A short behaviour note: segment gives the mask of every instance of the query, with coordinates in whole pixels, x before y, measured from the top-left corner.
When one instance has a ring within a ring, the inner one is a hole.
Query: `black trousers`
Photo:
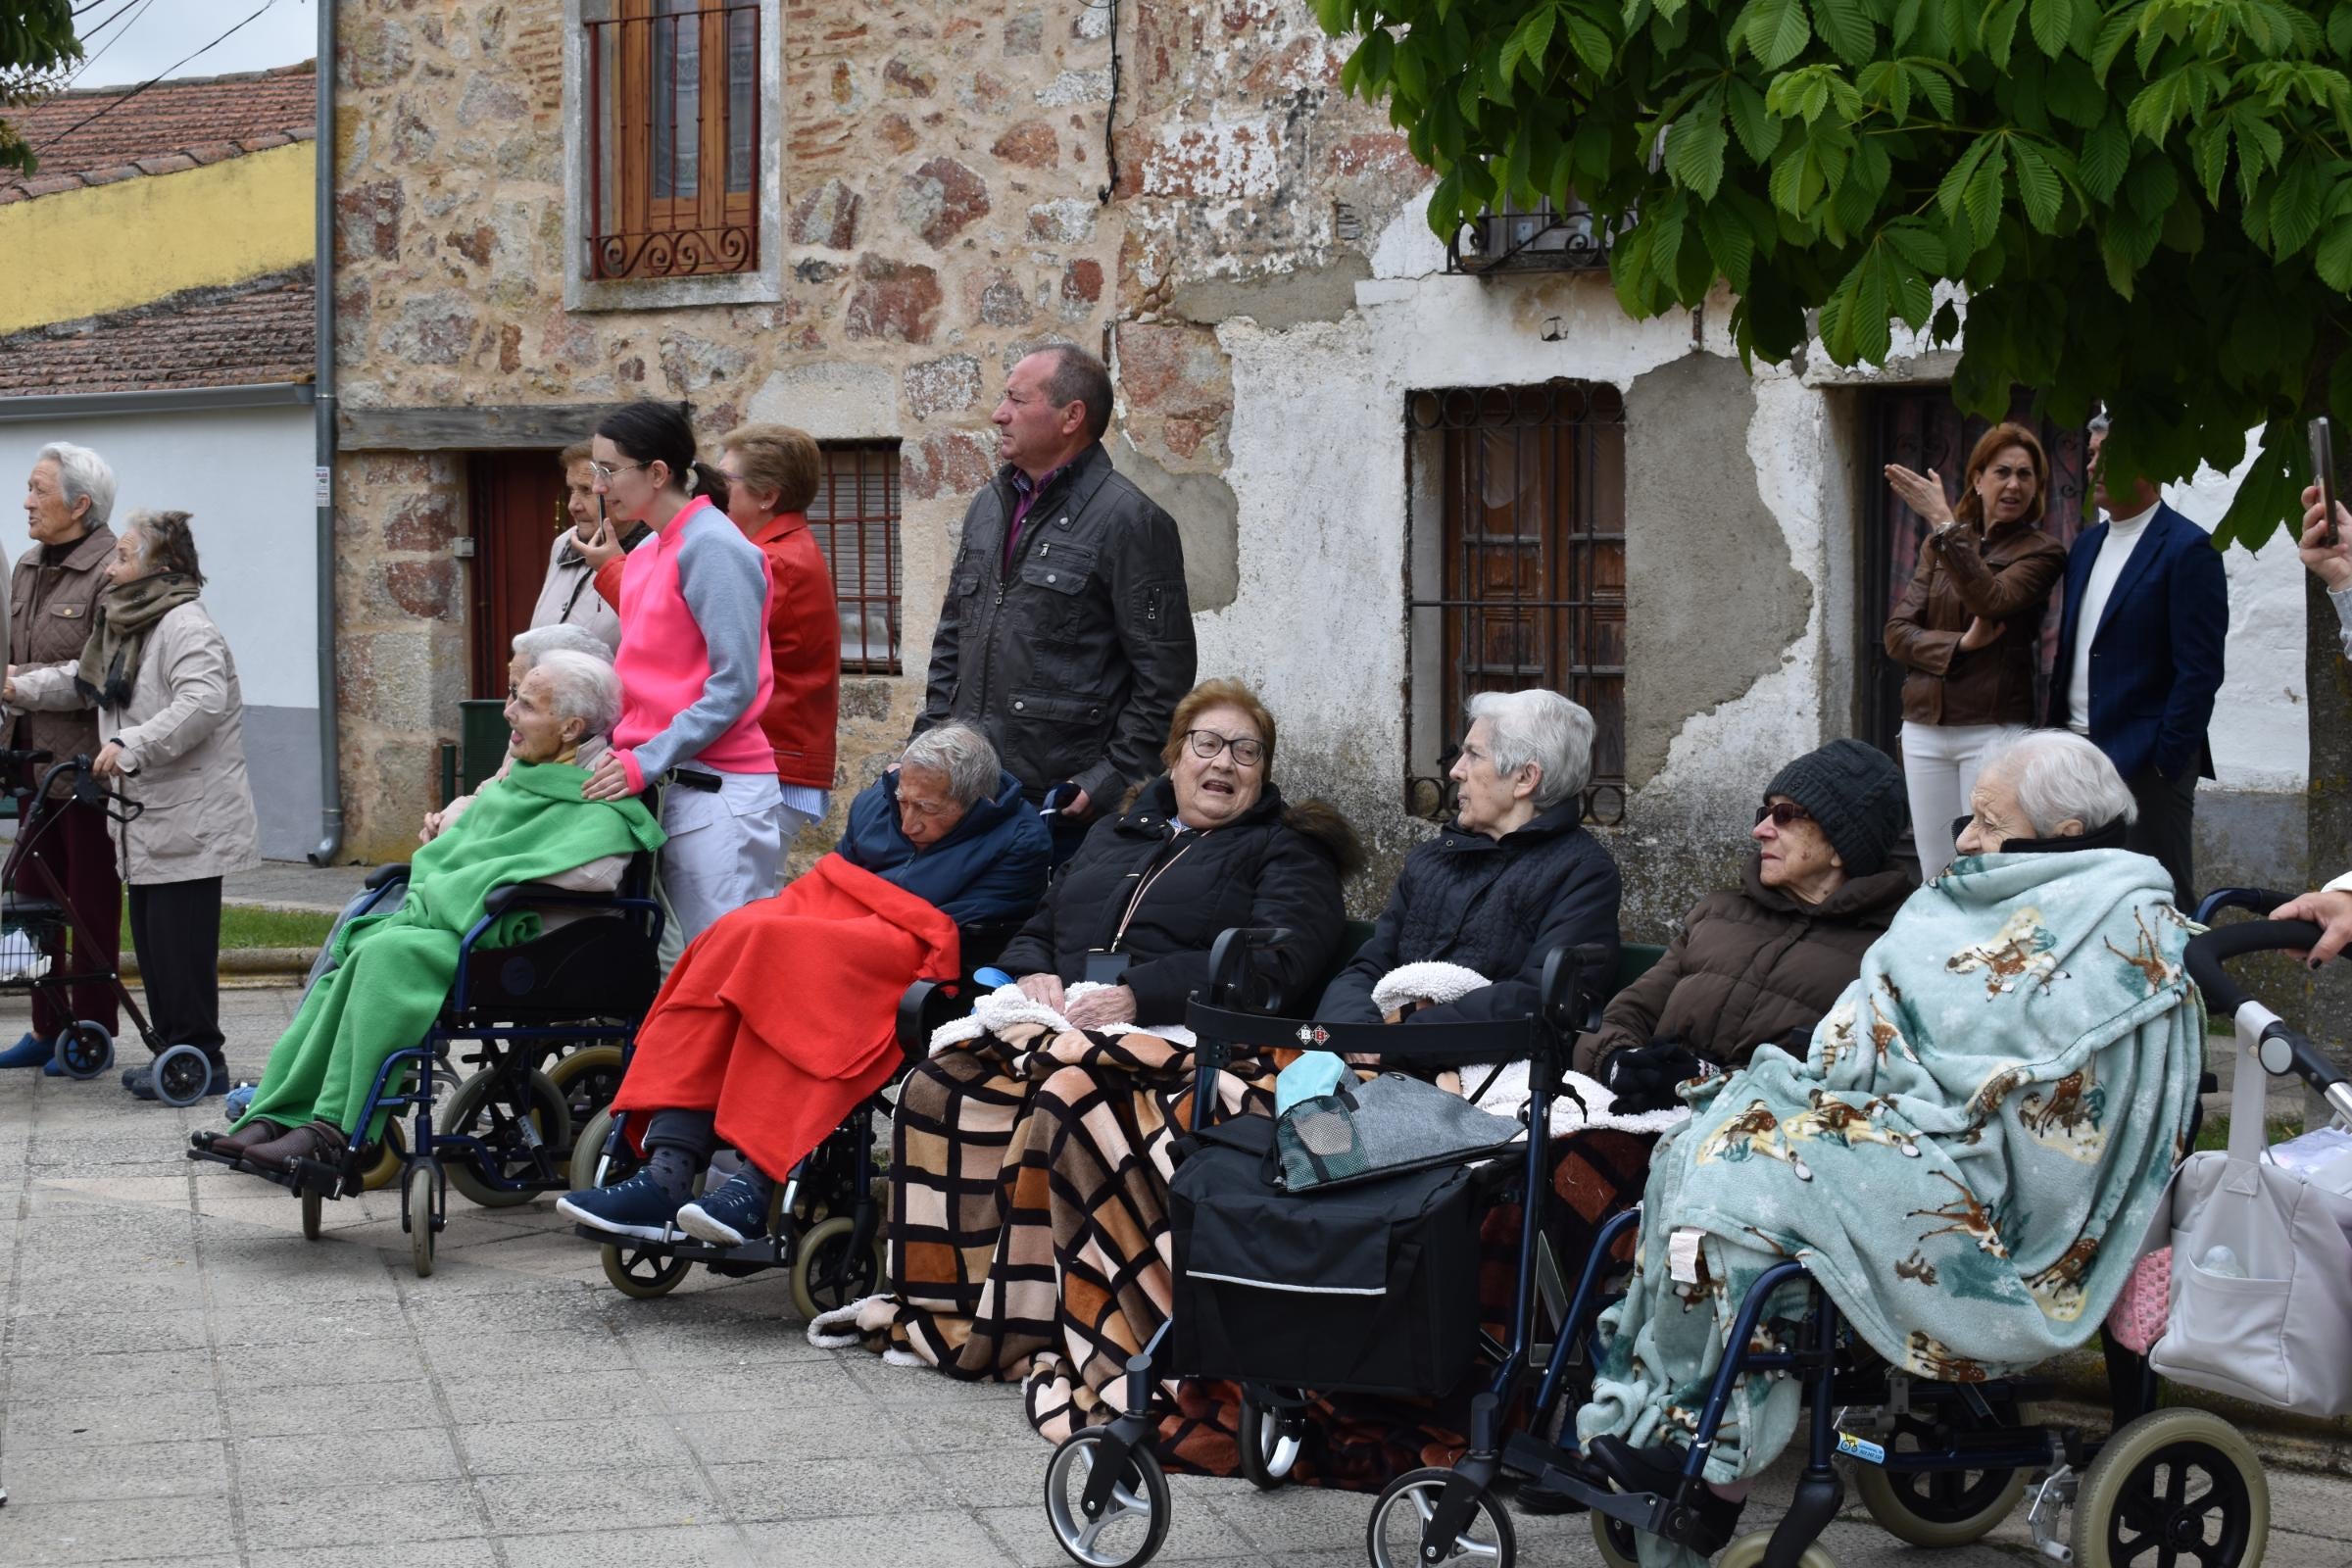
[[[2137,817],[2128,830],[2126,848],[2158,859],[2173,878],[2177,892],[2176,906],[2185,913],[2193,911],[2196,896],[2193,873],[2193,812],[2198,774],[2193,763],[2180,780],[2168,779],[2152,766],[2127,781],[2137,805]]]
[[[219,961],[222,883],[220,877],[128,887],[128,918],[152,1023],[165,1046],[191,1045],[218,1058],[221,1054],[224,1039],[219,1023]]]
[[[112,972],[119,964],[122,891],[108,819],[102,808],[77,801],[67,801],[54,818],[45,818],[38,837],[26,848],[24,860],[45,867],[48,879],[30,863],[21,863],[16,886],[21,895],[38,900],[52,897],[52,882],[80,918],[93,945],[84,952],[76,942],[70,960],[64,956],[71,940],[60,927],[44,946],[56,973]],[[31,998],[32,1029],[44,1039],[53,1039],[70,1021],[91,1020],[118,1036],[122,1028],[115,985],[110,981],[34,989]]]

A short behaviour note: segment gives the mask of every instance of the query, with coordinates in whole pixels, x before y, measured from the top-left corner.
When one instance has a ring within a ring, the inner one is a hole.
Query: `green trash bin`
[[[461,701],[460,791],[469,795],[498,770],[505,758],[510,731],[504,712],[505,702],[497,698]]]

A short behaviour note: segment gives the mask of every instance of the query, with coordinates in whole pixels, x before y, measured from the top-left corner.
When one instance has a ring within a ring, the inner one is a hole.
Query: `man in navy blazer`
[[[2142,479],[2119,494],[2111,489],[2099,456],[2106,434],[2104,419],[2093,423],[2090,446],[2095,500],[2109,518],[2077,538],[2069,559],[2060,641],[2050,685],[2049,723],[2084,735],[2107,755],[2130,785],[2138,808],[2126,845],[2160,860],[2174,879],[2179,906],[2191,906],[2194,795],[2198,778],[2215,775],[2206,732],[2223,675],[2229,606],[2224,564],[2205,530],[2163,504],[2156,487]]]

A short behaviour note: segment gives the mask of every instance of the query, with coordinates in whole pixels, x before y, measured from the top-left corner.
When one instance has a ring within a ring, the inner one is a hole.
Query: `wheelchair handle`
[[[2224,909],[2232,908],[2242,909],[2260,916],[2267,916],[2271,910],[2281,906],[2297,896],[2260,888],[2230,887],[2212,891],[2198,904],[2193,917],[2198,924],[2211,925],[2215,915]]]
[[[2253,999],[2221,968],[2224,961],[2252,953],[2311,949],[2322,939],[2323,928],[2312,921],[2263,921],[2240,922],[2193,936],[2184,955],[2184,967],[2205,998],[2209,1011],[2234,1016]],[[2295,1075],[2327,1098],[2339,1112],[2352,1117],[2352,1081],[2336,1068],[2320,1045],[2274,1016],[2260,1034],[2256,1049],[2263,1067],[2274,1076]]]
[[[1244,987],[1249,974],[1248,956],[1255,947],[1275,947],[1294,939],[1295,934],[1290,928],[1274,927],[1226,928],[1215,940],[1209,954],[1209,998],[1213,1005],[1241,1009],[1250,1005]],[[1269,999],[1269,1008],[1279,1007],[1279,999]]]
[[[1609,950],[1597,944],[1554,948],[1546,956],[1541,980],[1539,1010],[1546,1024],[1561,1038],[1572,1038],[1579,1028],[1583,1013],[1577,1004],[1584,988],[1584,976],[1599,970],[1609,962]]]

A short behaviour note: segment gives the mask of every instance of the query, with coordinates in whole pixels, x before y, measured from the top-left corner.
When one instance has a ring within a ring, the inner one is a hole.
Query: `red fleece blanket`
[[[893,1031],[898,1002],[913,980],[955,978],[960,956],[956,927],[939,908],[833,854],[777,894],[718,919],[687,948],[645,1020],[613,1109],[637,1113],[671,1108],[714,1110],[718,1135],[771,1176],[781,1179],[865,1099],[883,1087],[902,1058]]]

